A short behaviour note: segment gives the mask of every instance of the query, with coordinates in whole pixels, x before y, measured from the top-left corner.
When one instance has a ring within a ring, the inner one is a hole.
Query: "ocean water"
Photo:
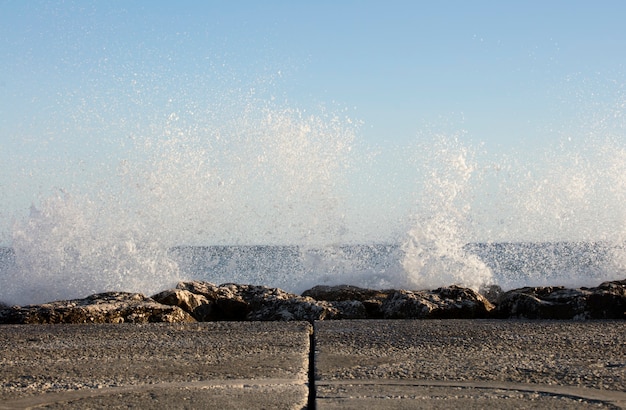
[[[254,246],[183,246],[169,249],[168,258],[175,267],[181,280],[202,280],[217,284],[230,283],[270,285],[298,293],[317,285],[331,285],[348,284],[377,289],[399,288],[412,289],[419,288],[408,276],[403,263],[407,256],[401,245],[383,244],[367,245],[350,245],[315,248],[296,246],[262,245]],[[497,284],[505,289],[529,286],[563,285],[572,287],[595,285],[611,276],[606,272],[619,272],[613,261],[614,247],[606,244],[582,242],[530,243],[471,243],[464,247],[465,257],[469,259],[477,257],[491,277],[478,285]],[[70,278],[51,289],[49,279],[43,277],[44,289],[33,282],[28,290],[37,290],[40,295],[32,295],[41,302],[70,296],[67,289],[84,294],[105,290],[107,285],[100,288],[87,289],[98,281],[80,282],[77,290]],[[0,251],[0,275],[10,277],[17,272],[15,251],[4,246]],[[124,290],[124,278],[120,275],[117,289]],[[446,284],[465,284],[459,281]]]
[[[375,244],[371,245],[348,245],[323,248],[307,248],[295,246],[244,246],[184,247],[172,249],[172,255],[187,277],[219,283],[253,283],[262,284],[270,276],[278,286],[299,293],[315,285],[335,285],[349,283],[355,285],[377,289],[397,287],[415,289],[415,285],[408,279],[403,263],[407,257],[401,245]],[[612,247],[606,244],[581,242],[562,242],[558,243],[473,243],[465,245],[466,259],[477,257],[491,275],[490,280],[479,284],[498,284],[506,289],[527,286],[561,285],[573,287],[599,283],[606,277],[607,272],[616,268],[611,261]]]
[[[13,221],[4,235],[0,258],[0,302],[20,305],[86,296],[98,292],[117,290],[152,294],[174,286],[180,280],[200,279],[218,283],[246,283],[271,286],[298,293],[315,285],[348,284],[373,288],[429,289],[454,284],[471,287],[496,284],[506,289],[531,285],[593,286],[603,281],[626,278],[626,146],[621,117],[611,110],[612,127],[595,122],[566,133],[555,142],[508,152],[491,152],[462,132],[418,132],[416,141],[405,146],[376,146],[361,139],[358,124],[341,111],[310,111],[274,106],[265,100],[245,99],[198,108],[194,115],[173,113],[154,119],[146,128],[122,130],[123,144],[112,136],[117,152],[98,164],[98,172],[84,173],[84,161],[44,170],[57,181],[43,187],[31,207],[7,218]]]

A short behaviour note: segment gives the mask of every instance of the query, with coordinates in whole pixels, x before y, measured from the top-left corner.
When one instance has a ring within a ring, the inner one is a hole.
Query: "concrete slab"
[[[196,324],[32,325],[0,325],[0,409],[32,408],[42,406],[49,408],[200,408],[305,408],[308,400],[308,364],[311,325],[300,322],[213,322]]]
[[[480,320],[378,321],[355,321],[317,322],[315,326],[315,392],[317,409],[462,408],[621,408],[626,408],[626,321],[526,321]]]

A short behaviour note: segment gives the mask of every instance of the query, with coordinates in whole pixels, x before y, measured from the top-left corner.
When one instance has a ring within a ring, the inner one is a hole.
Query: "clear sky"
[[[384,151],[377,163],[383,175],[367,175],[368,179],[385,179],[396,171],[394,155],[436,131],[455,133],[496,155],[556,141],[579,124],[597,131],[608,118],[622,118],[626,67],[626,1],[325,1],[22,1],[0,0],[0,213],[0,231],[7,232],[11,223],[54,189],[68,189],[89,179],[108,178],[107,170],[119,171],[119,161],[138,155],[130,142],[175,115],[196,131],[212,121],[236,121],[238,109],[271,106],[303,112],[331,112],[353,125],[357,151]],[[621,120],[605,126],[618,129],[617,139],[623,139]],[[411,196],[385,202],[415,201]]]

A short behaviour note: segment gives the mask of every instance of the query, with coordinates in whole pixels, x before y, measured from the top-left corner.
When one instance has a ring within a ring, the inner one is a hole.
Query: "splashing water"
[[[471,153],[456,140],[448,141],[441,137],[434,146],[427,146],[421,150],[432,155],[431,160],[426,165],[429,169],[422,200],[423,204],[420,213],[414,217],[413,225],[408,233],[408,237],[402,248],[405,254],[402,264],[413,287],[422,288],[432,288],[454,284],[463,285],[477,289],[482,285],[489,284],[493,280],[491,271],[484,262],[479,259],[477,255],[470,253],[464,248],[468,241],[469,228],[468,221],[471,214],[471,206],[468,195],[476,165],[472,163]]]
[[[11,244],[15,262],[0,278],[2,300],[12,303],[39,303],[54,299],[83,297],[93,293],[112,290],[135,291],[150,294],[174,285],[182,276],[180,262],[171,251],[175,246],[258,244],[320,246],[327,242],[339,243],[345,231],[341,202],[342,174],[348,167],[346,155],[350,150],[354,134],[349,122],[341,122],[334,114],[306,115],[299,110],[262,108],[245,111],[237,121],[212,127],[180,124],[177,114],[169,115],[162,129],[146,137],[134,136],[134,145],[125,158],[119,160],[115,171],[115,180],[109,179],[82,193],[60,191],[32,208],[28,218],[14,225]],[[266,282],[271,285],[291,285],[308,271],[290,274],[277,272],[274,278],[258,278],[258,272],[248,274],[244,281]]]
[[[28,220],[14,228],[13,241],[17,273],[8,280],[3,280],[3,294],[9,300],[41,302],[71,297],[82,297],[107,290],[146,292],[155,292],[159,290],[155,277],[162,284],[174,284],[178,277],[178,267],[166,254],[158,242],[138,230],[124,229],[130,221],[119,220],[111,224],[111,208],[103,209],[97,204],[86,198],[74,198],[66,193],[60,193],[56,196],[46,199],[39,208],[32,207]],[[122,212],[113,212],[116,218],[124,217]]]
[[[543,144],[538,151],[495,156],[479,151],[482,146],[465,142],[463,133],[450,137],[426,136],[417,148],[398,147],[405,155],[393,155],[394,175],[376,166],[378,148],[360,144],[357,125],[344,115],[323,110],[315,113],[248,101],[222,113],[214,105],[197,115],[170,113],[145,128],[125,130],[125,144],[91,184],[71,184],[63,190],[57,189],[33,206],[29,216],[14,223],[10,244],[13,257],[0,257],[0,301],[23,304],[78,297],[109,290],[135,291],[150,294],[171,286],[179,279],[202,279],[217,282],[247,282],[279,287],[296,292],[317,284],[344,284],[381,288],[397,287],[428,288],[456,284],[477,288],[493,282],[506,288],[536,284],[593,285],[599,281],[620,278],[626,270],[626,210],[626,150],[621,129],[611,135],[563,139],[556,145]],[[400,221],[392,229],[389,221]],[[405,209],[396,203],[409,203]]]

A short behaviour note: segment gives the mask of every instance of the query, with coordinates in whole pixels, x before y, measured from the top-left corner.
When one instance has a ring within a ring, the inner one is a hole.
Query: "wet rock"
[[[206,296],[200,294],[196,294],[187,290],[181,289],[169,289],[151,297],[159,303],[179,307],[199,321],[206,321],[208,313],[204,307],[210,303]]]
[[[57,301],[39,305],[17,306],[6,308],[0,311],[0,323],[25,324],[84,323],[136,323],[159,322],[178,323],[195,321],[188,313],[176,306],[165,305],[137,293],[115,292],[106,292],[92,295],[83,299]]]
[[[556,319],[626,319],[626,280],[605,282],[597,287],[591,288],[570,289],[561,286],[557,287],[527,287],[506,292],[500,297],[495,316],[501,318]]]
[[[479,293],[485,297],[489,302],[495,305],[498,304],[500,298],[504,292],[502,288],[497,285],[487,285],[483,286],[479,289]]]
[[[626,319],[626,278],[625,280],[605,282],[594,288],[590,289],[591,293],[587,299],[588,316],[591,318],[614,319]]]
[[[249,305],[232,287],[219,287],[208,282],[180,282],[176,289],[164,291],[152,297],[161,303],[170,305],[179,306],[199,321],[238,321],[245,320],[250,310]]]
[[[300,296],[286,292],[277,288],[270,288],[265,286],[245,285],[230,285],[238,287],[243,299],[249,303],[250,307],[250,312],[248,315],[248,320],[304,320],[308,321],[321,320],[337,317],[338,311],[332,307],[329,303],[322,301],[317,301],[312,298]]]
[[[259,321],[272,321],[276,320],[283,321],[299,320],[310,321],[339,318],[339,312],[329,304],[324,302],[318,302],[312,299],[297,297],[281,300],[268,300],[262,303],[256,308],[252,310],[248,316],[248,320]]]
[[[301,296],[308,296],[319,301],[353,301],[380,300],[385,298],[394,291],[390,290],[377,290],[369,289],[348,285],[339,285],[335,286],[316,286],[303,292]]]
[[[302,293],[303,296],[308,296],[320,301],[326,301],[331,302],[332,306],[339,310],[339,317],[346,319],[378,319],[383,318],[381,307],[386,299],[396,291],[394,290],[379,290],[369,289],[348,285],[337,285],[335,286],[316,286]]]
[[[471,319],[488,317],[494,306],[484,297],[471,289],[454,286],[439,288],[432,291],[413,291],[399,290],[390,295],[382,304],[381,309],[384,319]]]
[[[216,285],[208,282],[196,281],[180,282],[175,289],[166,290],[148,298],[138,293],[112,292],[96,294],[86,298],[20,307],[0,306],[0,323],[123,323],[213,321],[227,320],[232,321],[305,321],[347,319],[468,319],[492,317],[502,318],[553,319],[626,319],[626,280],[604,282],[595,288],[570,289],[563,287],[529,287],[503,292],[499,289],[482,289],[485,296],[468,288],[452,286],[420,291],[398,290],[375,290],[346,285],[334,286],[317,286],[299,295],[264,286],[233,284]]]
[[[337,319],[365,319],[372,318],[369,313],[367,308],[364,303],[358,300],[344,300],[340,301],[329,302],[330,304],[335,310],[336,308],[337,314],[332,318]]]
[[[239,320],[269,321],[274,320],[284,321],[295,320],[313,321],[339,317],[339,311],[329,303],[315,300],[309,297],[292,294],[277,288],[272,288],[264,286],[233,284],[224,284],[219,286],[206,282],[192,281],[179,283],[176,290],[166,291],[154,296],[156,300],[183,308],[195,318],[200,321]],[[204,299],[193,299],[194,303],[188,303],[191,298],[190,293],[197,295]],[[195,302],[202,301],[203,303],[196,306]]]
[[[564,319],[583,318],[585,310],[585,295],[583,291],[579,291],[562,287],[526,287],[506,292],[501,296],[495,313],[497,317],[506,318],[547,319]]]
[[[378,290],[366,289],[345,285],[337,286],[317,286],[304,292],[303,295],[309,295],[319,300],[330,301],[334,307],[338,309],[342,318],[380,318],[393,319],[400,318],[404,319],[449,318],[480,318],[487,317],[489,313],[494,307],[485,297],[470,289],[457,286],[444,287],[431,291],[385,290]],[[349,301],[361,303],[359,305],[345,303]]]

